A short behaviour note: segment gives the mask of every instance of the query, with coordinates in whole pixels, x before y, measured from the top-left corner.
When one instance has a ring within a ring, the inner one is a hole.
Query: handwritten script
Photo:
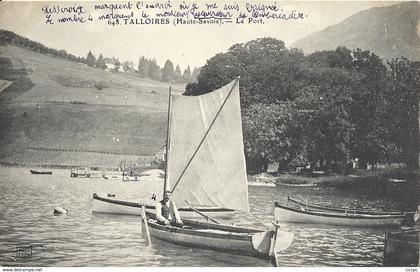
[[[64,2],[56,2],[60,4],[47,4],[42,7],[41,11],[45,18],[45,23],[50,25],[71,23],[84,24],[95,22],[99,22],[112,27],[128,25],[171,25],[175,26],[184,25],[212,25],[235,24],[243,25],[252,24],[264,24],[282,21],[304,21],[309,15],[302,11],[286,7],[282,7],[279,3],[261,2],[205,2],[201,1],[191,2],[176,2],[168,0],[169,1],[145,2],[141,1],[111,2],[104,3],[100,2],[68,4]]]

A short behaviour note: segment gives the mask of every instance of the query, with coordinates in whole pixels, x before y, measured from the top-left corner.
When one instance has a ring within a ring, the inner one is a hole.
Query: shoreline
[[[263,186],[269,184],[268,186],[304,188],[332,188],[340,190],[355,192],[370,192],[388,197],[392,195],[401,197],[408,196],[420,199],[420,170],[411,171],[403,168],[387,169],[371,170],[372,171],[361,170],[348,175],[322,175],[308,176],[291,173],[278,174],[276,173],[262,173],[255,175],[248,175],[249,185]]]
[[[273,187],[278,186],[307,187],[341,187],[345,188],[357,184],[364,183],[365,185],[380,184],[391,184],[395,186],[416,185],[420,186],[420,170],[408,172],[405,168],[400,171],[389,171],[385,173],[377,173],[373,172],[367,173],[361,173],[345,175],[331,175],[311,177],[292,173],[281,174],[275,175],[267,173],[263,173],[255,175],[248,175],[247,184],[251,186]],[[87,167],[95,171],[108,171],[112,172],[119,171],[119,167],[95,166],[88,166],[80,164],[65,165],[57,164],[41,164],[22,162],[14,163],[4,162],[0,162],[0,167],[5,168],[25,168],[29,170],[34,170],[38,169],[47,170],[71,170],[72,168]],[[150,165],[143,165],[138,168],[152,169]]]
[[[77,165],[73,166],[51,165],[37,165],[26,163],[10,164],[12,163],[2,163],[4,162],[0,163],[0,168],[10,168],[10,169],[14,168],[30,170],[62,170],[60,171],[67,170],[70,172],[71,168],[83,167]],[[250,181],[254,178],[252,176],[248,176],[248,180],[247,184],[248,186],[263,187],[276,187],[276,186],[275,182],[271,181],[270,182],[264,181]],[[120,170],[117,168],[106,168],[106,169],[102,167],[89,167],[92,168],[96,168],[100,169],[94,171],[101,171],[114,172]],[[93,176],[89,178],[99,178],[97,176]],[[148,169],[151,170],[155,169],[154,168],[152,169]]]
[[[358,173],[346,175],[334,175],[316,176],[312,176],[298,175],[293,173],[289,174],[280,174],[276,176],[273,175],[271,178],[275,180],[276,184],[285,184],[306,185],[329,186],[335,186],[346,183],[361,183],[359,182],[370,183],[372,182],[381,183],[391,182],[397,184],[415,183],[420,181],[420,171],[411,171],[404,169],[395,169],[397,170],[389,171],[375,172],[375,171],[363,173]]]

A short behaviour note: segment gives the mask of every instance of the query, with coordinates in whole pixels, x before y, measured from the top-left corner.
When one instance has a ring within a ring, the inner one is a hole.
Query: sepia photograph
[[[420,259],[420,1],[354,1],[160,0],[70,1],[0,1],[0,266],[3,272],[39,271],[57,268],[218,268],[353,268],[369,267],[377,270],[394,267],[406,272],[416,272]]]

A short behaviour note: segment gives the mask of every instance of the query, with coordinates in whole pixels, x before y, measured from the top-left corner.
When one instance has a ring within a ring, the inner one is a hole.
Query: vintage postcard
[[[420,3],[415,1],[230,1],[129,0],[125,1],[0,1],[0,222],[0,265],[3,271],[40,271],[54,268],[119,267],[142,268],[158,267],[271,267],[318,268],[368,267],[372,268],[405,267],[405,271],[415,272],[419,264],[420,146]]]

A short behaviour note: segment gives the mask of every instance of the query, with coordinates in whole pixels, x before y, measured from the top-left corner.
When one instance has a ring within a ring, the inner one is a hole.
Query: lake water
[[[140,231],[140,217],[91,214],[92,194],[96,192],[101,196],[112,193],[119,199],[141,202],[142,199],[149,199],[154,191],[160,197],[163,184],[161,180],[152,180],[141,182],[123,182],[114,180],[70,178],[70,170],[53,170],[53,175],[31,175],[28,168],[0,168],[0,266],[236,266],[271,266],[267,261],[225,253],[182,247],[152,239],[153,245],[147,248],[147,242]],[[295,238],[291,247],[278,256],[281,266],[382,266],[385,229],[359,228],[296,224],[284,224],[282,228],[295,234]],[[385,200],[382,196],[375,195],[309,187],[261,187],[249,186],[250,211],[252,215],[242,214],[235,216],[235,223],[243,223],[252,220],[259,222],[255,227],[270,226],[273,219],[273,201],[279,201],[285,203],[287,194],[299,199],[309,199],[314,202],[351,207],[398,209],[404,206],[404,202]],[[18,258],[16,251],[17,245],[32,244],[32,256],[25,258]],[[53,209],[58,206],[69,209],[69,214],[64,216],[53,216]]]

